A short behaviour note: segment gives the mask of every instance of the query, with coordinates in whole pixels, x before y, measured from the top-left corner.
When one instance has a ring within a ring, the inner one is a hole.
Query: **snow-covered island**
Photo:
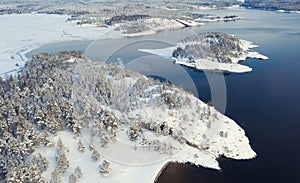
[[[200,14],[202,15],[198,15],[200,16],[193,21],[200,22],[204,22],[202,23],[211,22],[216,22],[224,20],[223,21],[225,22],[234,21],[242,19],[242,17],[235,15],[227,15],[223,17],[217,16],[218,15],[206,14]]]
[[[114,64],[102,62],[93,62],[80,52],[66,52],[53,55],[43,54],[33,57],[32,61],[26,63],[24,70],[17,76],[12,76],[7,80],[0,82],[0,160],[0,179],[9,182],[116,182],[140,182],[140,177],[143,176],[143,182],[153,182],[163,167],[170,162],[184,163],[189,162],[196,165],[216,169],[220,169],[217,158],[221,156],[236,159],[248,159],[253,158],[257,155],[251,148],[248,140],[243,129],[232,120],[217,111],[214,107],[204,103],[189,93],[168,83],[162,83],[158,81]]]
[[[203,70],[228,72],[239,73],[248,72],[252,70],[250,67],[239,64],[237,62],[245,60],[248,58],[255,58],[265,60],[269,58],[257,52],[250,50],[256,47],[252,42],[238,39],[236,36],[218,32],[208,32],[190,36],[185,38],[174,46],[161,49],[139,49],[139,51],[157,55],[173,60],[177,64],[179,64],[194,68],[198,70]]]
[[[236,15],[227,15],[223,17],[223,21],[227,22],[230,21],[234,21],[242,19],[243,18]]]
[[[162,31],[168,31],[182,28],[187,27],[191,27],[202,26],[205,24],[189,20],[176,19],[156,18],[142,18],[144,19],[139,19],[132,21],[126,21],[120,24],[117,24],[115,30],[117,31],[121,31],[123,36],[127,37],[131,37],[147,35],[156,33]]]

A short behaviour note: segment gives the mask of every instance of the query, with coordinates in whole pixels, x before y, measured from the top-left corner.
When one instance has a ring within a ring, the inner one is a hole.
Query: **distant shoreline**
[[[244,8],[249,9],[253,9],[265,11],[271,11],[281,13],[287,13],[296,14],[300,14],[300,10],[289,10],[283,9],[277,8],[279,9],[275,8],[269,8],[259,7],[243,6]]]

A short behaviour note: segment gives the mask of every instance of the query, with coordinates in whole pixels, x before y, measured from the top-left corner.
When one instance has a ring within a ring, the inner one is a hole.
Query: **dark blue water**
[[[238,9],[239,10],[221,10],[212,12],[220,15],[235,14],[243,17],[242,21],[210,23],[203,27],[169,32],[164,32],[154,35],[140,38],[113,40],[101,40],[101,42],[95,42],[88,48],[89,42],[77,42],[46,45],[28,54],[34,54],[44,51],[54,52],[63,50],[64,48],[85,50],[93,60],[117,60],[127,62],[139,58],[149,59],[146,55],[137,51],[138,48],[161,48],[175,43],[185,36],[201,32],[218,31],[229,33],[254,42],[261,47],[255,49],[271,58],[267,61],[249,59],[241,63],[252,67],[254,71],[247,73],[226,75],[225,79],[227,92],[226,115],[233,119],[245,130],[253,148],[259,156],[252,160],[240,161],[221,159],[220,164],[222,172],[188,165],[171,164],[164,169],[156,182],[160,183],[179,182],[223,183],[284,182],[291,183],[300,181],[300,106],[300,14],[289,14],[266,11]],[[196,86],[200,100],[211,101],[210,89],[205,72],[196,72],[192,69],[184,68],[193,80]],[[180,76],[173,72],[173,77],[184,85]],[[170,68],[166,67],[163,72],[171,73]],[[171,69],[177,69],[182,66],[175,66]],[[211,13],[211,11],[204,11],[204,13]]]
[[[251,40],[260,45],[259,51],[271,57],[268,61],[260,61],[250,59],[242,63],[253,68],[252,72],[244,74],[232,74],[225,77],[227,89],[227,102],[226,115],[232,118],[244,128],[251,142],[252,147],[258,154],[257,158],[245,161],[221,160],[220,165],[222,168],[222,172],[215,171],[188,165],[180,165],[174,164],[167,166],[158,179],[157,183],[176,182],[199,182],[204,183],[219,182],[226,183],[283,182],[290,183],[295,182],[300,182],[300,139],[299,135],[300,131],[300,36],[300,15],[250,10],[241,14],[245,18],[241,22],[216,24],[208,26],[214,27],[214,31],[219,31],[236,34],[240,37]],[[205,81],[198,77],[199,73],[191,73],[192,77],[199,83],[204,91],[204,95],[200,94],[206,101],[209,100],[209,89]]]

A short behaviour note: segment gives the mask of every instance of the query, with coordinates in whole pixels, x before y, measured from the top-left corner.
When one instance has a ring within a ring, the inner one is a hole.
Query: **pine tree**
[[[78,146],[78,151],[79,151],[83,153],[85,151],[85,147],[81,140],[82,139],[79,139]]]
[[[92,157],[93,161],[98,161],[100,157],[100,153],[95,149],[93,149],[92,152]]]
[[[61,174],[63,175],[67,170],[69,166],[69,161],[68,161],[66,156],[64,152],[65,151],[61,151],[60,153],[59,151],[58,163],[58,167],[60,174]]]
[[[72,173],[69,177],[69,183],[76,183],[77,181],[77,177]]]
[[[42,110],[39,109],[36,113],[34,117],[34,120],[40,129],[45,129],[47,125],[44,119],[44,115],[42,111]]]
[[[101,165],[99,165],[100,171],[100,172],[102,175],[103,176],[108,176],[106,175],[110,174],[111,171],[110,164],[108,161],[104,160],[103,161]]]
[[[101,147],[106,147],[106,146],[109,142],[109,140],[107,136],[102,136],[101,139]]]
[[[80,167],[77,166],[75,169],[75,172],[74,173],[77,178],[78,179],[82,178],[83,175],[81,170]]]
[[[52,172],[51,177],[51,181],[49,182],[54,183],[61,183],[61,177],[59,172],[60,171],[56,169]]]
[[[42,134],[40,142],[41,144],[46,146],[49,147],[53,145],[52,141],[51,143],[50,135],[47,131],[43,131],[43,134]]]
[[[61,139],[59,139],[57,143],[57,148],[58,146],[57,153],[57,158],[58,164],[57,169],[59,173],[59,174],[63,175],[67,170],[69,167],[69,162],[67,158],[65,153],[65,149],[62,143]]]

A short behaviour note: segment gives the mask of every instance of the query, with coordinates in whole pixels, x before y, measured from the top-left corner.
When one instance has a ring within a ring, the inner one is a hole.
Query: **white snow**
[[[200,150],[187,145],[188,144],[182,144],[170,137],[161,136],[157,136],[152,132],[145,131],[144,134],[147,139],[157,139],[164,142],[169,142],[175,147],[173,155],[168,155],[157,152],[151,151],[139,144],[129,141],[125,130],[119,130],[117,137],[117,141],[108,145],[109,146],[101,149],[99,139],[94,140],[95,147],[100,153],[100,160],[94,162],[91,157],[91,152],[88,148],[90,141],[90,129],[84,129],[81,134],[77,136],[67,131],[58,132],[57,136],[52,136],[52,141],[55,145],[59,138],[66,148],[66,156],[70,163],[69,168],[66,173],[62,178],[63,182],[67,182],[70,175],[78,165],[82,169],[83,176],[78,182],[124,182],[139,183],[143,176],[143,182],[153,182],[159,174],[164,166],[170,162],[185,163],[189,162],[198,166],[216,169],[220,169],[217,159],[221,154],[228,158],[239,159],[251,159],[257,155],[250,147],[248,138],[245,135],[245,133],[235,122],[212,109],[213,114],[215,112],[220,115],[220,127],[219,132],[227,133],[226,139],[217,133],[207,145],[209,148],[205,150]],[[48,160],[50,165],[48,169],[43,175],[47,181],[50,181],[51,173],[57,165],[55,158],[56,153],[55,147],[46,147],[40,148],[35,151],[34,155],[41,153]],[[173,111],[175,117],[171,117],[159,108],[149,108],[141,110],[146,114],[155,114],[156,118],[152,115],[148,115],[154,122],[165,118],[166,121],[173,121],[178,124],[179,111]],[[186,139],[192,142],[205,134],[206,126],[200,122],[192,125],[186,130],[187,134]],[[112,173],[106,177],[101,176],[98,165],[104,160],[108,160],[112,169]],[[193,103],[190,109],[186,109],[180,112],[187,114],[189,119],[193,118],[192,113],[197,107],[195,103],[196,98],[192,98]],[[85,146],[85,152],[82,153],[77,150],[79,138]],[[200,101],[201,106],[207,105]],[[136,144],[138,149],[133,149]],[[126,129],[125,125],[120,129]],[[143,116],[146,121],[147,117]],[[162,115],[165,117],[160,117]]]
[[[196,62],[196,64],[187,63],[186,61],[177,61],[176,59],[175,63],[178,64],[184,65],[189,67],[193,67],[199,70],[218,71],[226,71],[234,73],[240,73],[249,72],[253,70],[249,67],[244,65],[233,63],[221,63],[213,61],[211,61],[207,59],[197,59]]]
[[[288,12],[286,10],[285,10],[280,9],[275,11],[282,13]]]
[[[136,33],[126,33],[126,30],[123,34],[124,37],[132,37],[148,35],[154,34],[160,31],[162,31],[178,29],[185,27],[183,24],[175,20],[162,18],[148,18],[150,19],[145,19],[136,21],[128,22],[124,25],[127,27],[127,26],[131,26],[135,27],[138,24],[143,24],[143,26],[147,27],[147,29]],[[121,25],[120,25],[121,27],[123,26]]]
[[[91,142],[91,131],[93,127],[92,122],[88,119],[82,120],[88,120],[89,127],[82,129],[81,134],[76,135],[68,131],[61,131],[51,137],[54,147],[45,147],[37,149],[33,155],[40,153],[49,160],[50,166],[43,175],[48,182],[51,177],[51,173],[57,165],[55,157],[57,139],[61,140],[66,149],[66,155],[70,165],[67,171],[62,178],[63,182],[67,182],[70,175],[78,165],[81,169],[84,175],[78,182],[124,182],[139,183],[143,177],[143,182],[153,182],[165,166],[170,162],[185,163],[189,162],[196,165],[216,169],[220,169],[217,158],[222,155],[229,158],[238,159],[250,159],[255,157],[256,153],[252,150],[248,140],[243,129],[232,120],[220,113],[211,106],[209,111],[212,114],[208,116],[203,115],[208,109],[208,105],[204,103],[192,95],[180,89],[174,88],[170,88],[163,91],[169,93],[179,92],[184,100],[189,99],[190,103],[184,104],[181,109],[169,109],[160,105],[158,106],[148,103],[143,107],[134,110],[127,113],[123,113],[114,108],[107,106],[98,106],[113,112],[118,120],[123,121],[129,119],[134,119],[138,114],[142,121],[157,125],[164,122],[175,131],[182,131],[184,139],[198,147],[179,142],[169,135],[159,135],[152,131],[143,129],[143,135],[149,141],[154,140],[158,140],[162,143],[173,145],[173,147],[167,155],[163,150],[154,151],[150,146],[140,144],[141,141],[134,142],[129,140],[127,132],[129,128],[128,123],[119,124],[117,132],[116,141],[108,143],[107,147],[100,147],[101,136],[97,135],[93,136],[93,143],[100,154],[100,159],[94,163],[91,157],[91,152],[88,148]],[[110,78],[111,84],[117,88],[124,88],[124,92],[137,81],[138,77],[133,77],[129,76],[124,78]],[[104,160],[109,161],[112,172],[108,176],[104,177],[99,173],[99,165]],[[159,92],[163,85],[150,85],[144,89],[144,93],[150,93],[158,97],[162,95]],[[85,146],[85,152],[82,153],[77,150],[79,138]],[[83,64],[78,72],[87,73]],[[91,68],[91,65],[86,65],[86,69]],[[136,100],[142,100],[143,98],[137,97]]]
[[[215,6],[198,6],[197,9],[202,10],[215,10],[218,8]]]
[[[1,15],[0,18],[0,67],[0,76],[4,77],[8,73],[16,72],[22,68],[26,60],[25,54],[31,50],[37,48],[42,45],[49,43],[77,40],[92,40],[100,38],[115,37],[120,37],[120,33],[113,31],[113,27],[106,28],[92,27],[81,27],[76,25],[75,23],[67,22],[68,15],[31,14],[12,14],[10,15]]]
[[[199,18],[195,19],[195,21],[200,22],[217,22],[221,20],[221,18],[212,18],[214,19],[206,18]]]
[[[293,13],[300,14],[300,11],[291,11],[280,9],[279,10],[275,10],[276,12],[283,13]]]
[[[205,23],[201,23],[189,20],[176,19],[176,21],[177,21],[182,24],[189,27],[203,26],[204,24]]]

